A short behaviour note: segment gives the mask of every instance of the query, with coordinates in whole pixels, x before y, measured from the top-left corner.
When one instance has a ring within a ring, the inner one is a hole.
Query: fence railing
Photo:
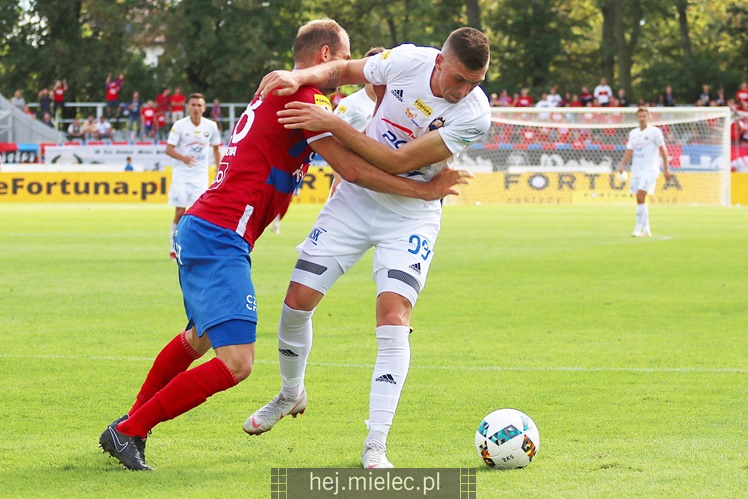
[[[57,131],[64,133],[76,117],[82,122],[86,120],[88,116],[92,116],[97,120],[102,116],[106,116],[115,130],[124,136],[124,132],[129,131],[130,117],[126,111],[125,104],[121,104],[117,112],[113,112],[113,117],[109,118],[106,102],[65,102],[65,110],[52,117]],[[231,131],[236,121],[246,107],[248,103],[220,103],[221,113],[220,125],[225,139],[227,134]],[[29,108],[38,112],[39,103],[28,103]],[[210,117],[209,113],[213,104],[209,104],[205,117]],[[75,109],[74,116],[69,110]]]

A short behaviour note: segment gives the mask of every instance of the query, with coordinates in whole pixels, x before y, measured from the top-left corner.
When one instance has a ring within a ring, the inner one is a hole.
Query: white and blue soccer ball
[[[508,469],[523,468],[530,464],[538,452],[540,445],[540,435],[537,427],[531,418],[525,414],[515,409],[500,409],[487,415],[480,424],[475,434],[475,442],[478,453],[485,464],[489,467],[497,469]]]

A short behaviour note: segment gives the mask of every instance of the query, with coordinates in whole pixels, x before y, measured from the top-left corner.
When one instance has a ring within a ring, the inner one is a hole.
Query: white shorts
[[[645,191],[649,195],[653,195],[655,191],[656,184],[657,178],[657,174],[644,175],[632,176],[630,180],[630,191],[632,194],[636,195],[638,191]]]
[[[186,208],[192,205],[207,188],[207,185],[200,185],[183,182],[176,182],[172,181],[168,195],[168,205],[182,208]]]
[[[390,211],[377,202],[360,188],[344,182],[339,187],[322,210],[309,236],[298,248],[300,256],[292,275],[291,280],[325,294],[331,288],[335,281],[360,260],[369,248],[374,247],[373,277],[377,285],[377,295],[386,292],[394,292],[408,299],[414,307],[418,295],[425,285],[427,276],[434,254],[434,247],[440,227],[440,218],[433,218],[425,220],[405,218]]]

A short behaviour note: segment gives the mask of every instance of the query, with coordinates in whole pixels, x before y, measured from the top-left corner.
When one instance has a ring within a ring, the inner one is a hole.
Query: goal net
[[[573,204],[617,204],[633,202],[627,181],[622,183],[615,173],[624,153],[630,130],[638,126],[636,115],[637,108],[492,108],[492,127],[482,143],[473,145],[458,157],[453,167],[472,170],[476,176],[469,185],[460,187],[460,196],[449,197],[449,204]],[[654,196],[648,197],[648,202],[655,204],[683,204],[730,205],[730,109],[725,107],[650,108],[650,124],[662,129],[670,161],[671,180],[667,181],[660,174]]]

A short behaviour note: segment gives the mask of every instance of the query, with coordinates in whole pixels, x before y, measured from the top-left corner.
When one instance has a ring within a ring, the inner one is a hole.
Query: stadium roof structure
[[[39,121],[27,115],[19,109],[11,104],[4,96],[0,95],[0,142],[34,143],[49,142],[57,142],[59,138],[58,132]]]

